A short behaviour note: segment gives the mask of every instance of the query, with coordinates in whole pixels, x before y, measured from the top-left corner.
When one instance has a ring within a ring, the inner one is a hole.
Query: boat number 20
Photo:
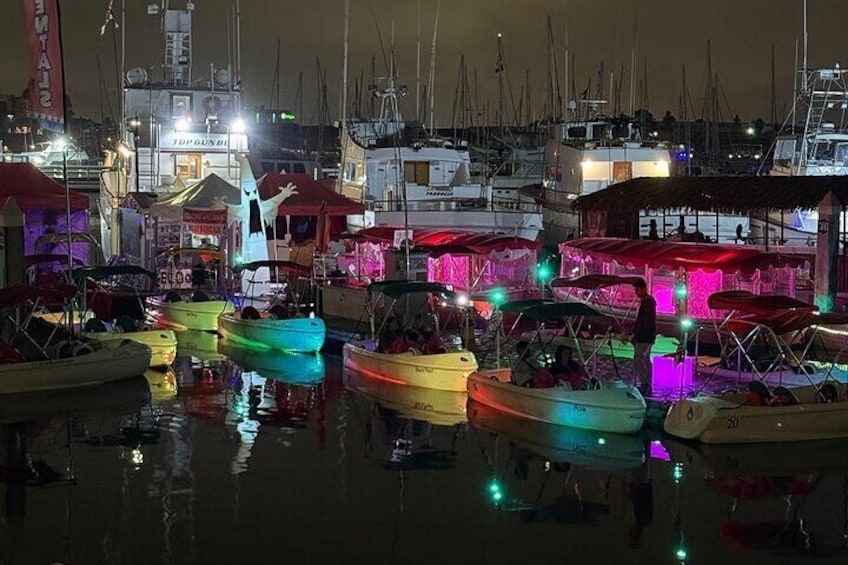
[[[735,429],[739,427],[739,420],[736,418],[728,418],[727,421],[727,426],[726,424],[727,429]]]

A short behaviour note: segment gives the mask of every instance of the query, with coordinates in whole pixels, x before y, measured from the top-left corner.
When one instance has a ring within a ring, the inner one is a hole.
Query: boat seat
[[[83,326],[83,331],[89,333],[99,333],[106,332],[107,329],[103,321],[98,318],[92,318],[87,320]]]
[[[211,300],[207,293],[201,290],[198,290],[191,294],[191,302],[206,302]]]
[[[797,405],[800,403],[796,396],[787,388],[783,386],[779,386],[774,389],[774,395],[772,401],[772,405],[782,406]]]
[[[178,293],[174,291],[168,291],[164,297],[164,301],[168,303],[177,302],[181,301],[183,299],[182,298],[179,293]]]
[[[287,309],[284,305],[280,304],[276,304],[268,310],[269,317],[276,320],[280,320],[287,319],[290,317],[289,313]]]
[[[138,327],[136,323],[133,319],[126,315],[122,315],[117,318],[115,322],[115,326],[119,328],[122,332],[126,333],[130,333],[138,331]]]
[[[828,403],[838,402],[838,392],[836,386],[832,383],[826,383],[820,388],[819,393],[819,397],[823,403]]]
[[[242,309],[241,314],[241,320],[257,320],[262,318],[259,312],[255,307],[251,306],[247,306]]]

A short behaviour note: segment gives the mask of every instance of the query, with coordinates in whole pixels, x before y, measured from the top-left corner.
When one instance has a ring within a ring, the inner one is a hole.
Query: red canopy
[[[623,277],[615,275],[610,275],[597,274],[593,275],[586,275],[574,278],[557,278],[552,280],[550,284],[551,288],[576,288],[584,290],[592,290],[619,285],[631,285],[640,277]]]
[[[9,198],[14,198],[21,210],[66,210],[66,190],[63,185],[43,173],[36,167],[29,163],[0,163],[0,206]],[[70,191],[70,199],[71,209],[76,211],[89,209],[89,198],[83,194]]]
[[[270,173],[262,176],[257,182],[258,191],[263,199],[268,199],[274,196],[279,192],[279,188],[291,183],[296,187],[297,193],[286,199],[278,208],[278,215],[318,216],[323,203],[326,203],[328,216],[342,216],[354,214],[362,214],[365,208],[362,204],[335,192],[306,174],[288,174]]]
[[[801,256],[767,252],[741,245],[725,245],[710,243],[697,243],[665,242],[649,240],[634,240],[611,238],[583,238],[561,243],[559,247],[561,253],[577,251],[584,255],[614,259],[621,263],[636,266],[647,266],[653,268],[665,267],[670,270],[680,268],[690,271],[698,269],[708,272],[719,270],[729,273],[738,271],[750,273],[760,269],[788,266],[795,267],[802,265],[808,258]]]
[[[748,291],[723,291],[711,294],[707,300],[709,308],[717,310],[736,310],[755,315],[768,315],[777,311],[793,309],[808,311],[819,310],[817,306],[783,295],[757,295]]]
[[[509,249],[528,249],[535,250],[542,246],[540,242],[505,234],[482,233],[447,230],[413,230],[413,245],[418,249],[424,248],[429,251],[437,251],[443,253],[465,253],[488,254],[494,251],[503,251]],[[356,237],[372,242],[387,244],[393,244],[395,232],[403,228],[381,226],[363,229],[356,233]]]
[[[26,301],[41,298],[50,301],[62,301],[68,298],[73,297],[76,293],[76,288],[70,285],[42,286],[34,286],[22,284],[18,284],[6,288],[0,289],[0,308],[5,308],[22,304]]]

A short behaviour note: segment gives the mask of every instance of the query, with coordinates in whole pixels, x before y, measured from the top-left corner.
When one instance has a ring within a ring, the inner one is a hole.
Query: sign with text
[[[159,277],[160,287],[164,290],[192,289],[192,268],[162,268],[159,272]]]
[[[31,77],[29,87],[29,96],[32,116],[43,128],[57,132],[65,132],[64,115],[64,97],[63,68],[60,38],[60,24],[57,0],[23,0],[25,15],[25,23],[30,51]]]
[[[179,132],[175,131],[162,131],[159,140],[159,146],[162,151],[179,151],[203,153],[211,153],[244,152],[248,150],[247,138],[245,134]]]
[[[191,232],[197,235],[224,235],[226,231],[227,219],[227,210],[198,209],[184,208],[182,212],[182,217],[183,221]]]

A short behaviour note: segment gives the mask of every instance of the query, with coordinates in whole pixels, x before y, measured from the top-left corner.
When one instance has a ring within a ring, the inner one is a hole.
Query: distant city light
[[[181,118],[176,121],[175,127],[176,131],[181,132],[189,130],[190,120],[186,118]]]
[[[746,131],[748,135],[752,136],[755,134],[755,130],[753,126],[749,126]]]

